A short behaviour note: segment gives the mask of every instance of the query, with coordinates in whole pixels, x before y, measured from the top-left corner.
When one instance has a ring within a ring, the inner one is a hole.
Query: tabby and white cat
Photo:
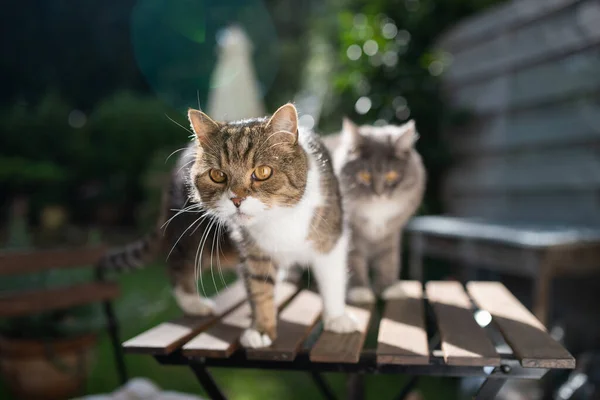
[[[344,205],[350,225],[351,238],[348,261],[351,274],[349,285],[348,300],[353,303],[369,303],[376,300],[373,291],[385,298],[389,298],[401,295],[398,283],[400,271],[401,232],[410,217],[415,213],[422,201],[426,180],[426,173],[420,156],[414,147],[417,136],[414,120],[400,126],[390,125],[378,127],[374,126],[357,126],[348,119],[344,119],[342,132],[339,136],[325,139],[328,146],[333,147],[335,170],[339,178],[344,200]],[[374,281],[372,286],[369,277],[369,266],[374,270]]]
[[[276,310],[274,302],[274,291],[280,272],[297,264],[311,266],[323,300],[324,329],[341,333],[351,332],[357,329],[355,319],[346,311],[345,296],[347,280],[348,229],[344,219],[341,194],[328,151],[314,133],[298,129],[297,111],[291,103],[280,107],[270,118],[251,119],[228,123],[216,122],[200,111],[190,109],[188,116],[196,139],[182,158],[181,173],[175,173],[169,197],[182,208],[189,196],[193,205],[188,211],[199,211],[194,205],[200,205],[203,212],[215,222],[226,226],[241,258],[241,271],[247,290],[253,318],[252,327],[244,332],[240,342],[246,347],[268,347],[276,337]],[[168,241],[177,248],[176,262],[169,262],[175,297],[183,310],[189,314],[205,314],[211,311],[212,306],[209,300],[197,295],[194,265],[197,257],[198,237],[185,237],[186,243],[180,245],[170,236]],[[150,253],[151,244],[159,240],[153,235],[146,246],[139,244],[137,257],[117,253],[105,259],[105,265],[131,264],[128,259],[144,259],[140,254]],[[195,213],[178,224],[188,223],[190,227],[199,214]],[[190,228],[179,227],[179,234]]]

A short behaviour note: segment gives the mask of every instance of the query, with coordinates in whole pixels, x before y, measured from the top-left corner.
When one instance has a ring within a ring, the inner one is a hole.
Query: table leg
[[[347,380],[347,394],[346,398],[350,400],[362,400],[365,398],[364,393],[364,375],[360,374],[353,373],[348,375]]]
[[[409,380],[405,385],[401,391],[395,398],[397,400],[405,400],[410,393],[411,395],[411,393],[418,383],[419,379],[419,376],[413,376],[409,378]]]
[[[210,374],[204,366],[196,364],[191,364],[190,366],[204,389],[209,397],[214,400],[226,400],[225,394],[223,394]]]
[[[409,278],[413,280],[423,282],[423,240],[422,235],[415,233],[411,235],[409,243],[410,243],[409,262]]]
[[[500,390],[506,381],[506,379],[494,378],[487,378],[484,382],[478,391],[473,400],[491,400],[495,399]]]
[[[311,371],[310,374],[312,377],[315,383],[319,389],[324,398],[328,400],[335,400],[336,398],[333,392],[330,387],[319,372],[315,371]]]
[[[119,337],[119,325],[118,320],[115,315],[114,310],[110,301],[107,301],[103,303],[104,312],[107,318],[108,322],[107,328],[112,345],[119,379],[122,385],[127,384],[128,377],[121,345],[121,341]]]
[[[552,278],[548,270],[547,266],[539,265],[538,274],[536,278],[534,278],[534,284],[533,313],[540,321],[544,326],[548,326],[549,321],[550,297]]]

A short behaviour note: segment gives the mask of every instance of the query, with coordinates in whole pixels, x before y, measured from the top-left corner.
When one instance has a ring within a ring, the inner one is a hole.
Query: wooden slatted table
[[[466,288],[454,281],[429,282],[423,287],[419,281],[404,281],[404,295],[383,305],[382,319],[378,322],[377,348],[363,348],[368,327],[375,324],[373,307],[350,307],[359,322],[360,332],[345,334],[323,332],[319,319],[321,312],[321,300],[317,293],[298,289],[290,283],[281,284],[276,293],[276,304],[279,309],[278,339],[269,348],[246,350],[238,346],[240,334],[250,325],[250,307],[245,301],[242,283],[236,283],[216,296],[217,316],[165,322],[125,342],[122,346],[126,352],[153,355],[161,364],[190,366],[209,395],[216,400],[226,398],[205,368],[218,367],[309,371],[326,398],[335,398],[320,372],[344,372],[354,374],[377,373],[393,373],[417,376],[480,377],[486,378],[475,399],[493,399],[507,379],[540,379],[549,369],[573,369],[576,361],[567,350],[551,338],[544,327],[502,284],[495,282],[469,282]],[[496,328],[512,348],[512,352],[500,352],[488,333]],[[489,315],[492,323],[488,326],[474,318],[475,313]]]

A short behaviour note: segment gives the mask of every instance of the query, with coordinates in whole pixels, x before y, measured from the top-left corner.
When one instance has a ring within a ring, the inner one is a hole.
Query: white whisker
[[[224,256],[222,249],[220,249],[220,240],[222,232],[223,224],[220,220],[217,227],[218,232],[217,237],[217,264],[221,280],[225,287],[227,288],[228,286],[224,278],[220,261],[220,257],[219,252],[220,251],[220,254]]]
[[[185,127],[176,121],[174,120],[165,113],[165,116],[172,122],[183,129],[187,132],[193,135],[194,133],[189,129]]]
[[[167,262],[171,254],[181,239],[189,229],[191,229],[197,222],[202,220],[204,216],[200,216],[200,217],[190,224],[179,237],[172,247],[168,254],[166,258],[166,260]]]
[[[218,294],[218,287],[217,287],[214,275],[213,268],[213,255],[215,243],[216,240],[219,240],[213,235],[212,245],[211,246],[210,265],[211,273],[213,284]],[[217,229],[216,228],[214,234],[216,234]],[[218,228],[218,224],[217,222],[217,226]]]
[[[201,205],[199,204],[194,204],[192,205],[184,208],[180,210],[172,209],[170,210],[173,211],[177,211],[177,213],[167,220],[160,228],[166,230],[171,221],[176,217],[186,212],[198,212],[196,211],[190,211],[196,209],[201,209]]]
[[[204,247],[208,238],[210,232],[215,222],[213,219],[207,229],[204,233],[202,240],[201,238],[202,243],[201,245],[200,252],[198,260],[199,275],[200,281],[204,296],[207,297],[203,282],[203,278],[201,270],[202,264],[202,258]]]
[[[183,148],[178,149],[172,152],[165,160],[165,165],[170,158],[171,157],[175,154],[181,151],[183,151],[187,149],[187,147],[183,147]]]

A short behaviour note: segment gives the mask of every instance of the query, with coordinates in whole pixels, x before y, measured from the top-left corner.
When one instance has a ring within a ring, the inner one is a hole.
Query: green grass
[[[143,270],[121,275],[118,279],[122,289],[122,295],[116,303],[117,314],[121,323],[121,335],[123,340],[131,337],[159,323],[181,315],[170,294],[170,288],[163,266],[153,265]],[[271,399],[296,399],[321,398],[309,375],[301,372],[285,372],[277,371],[212,369],[211,373],[230,399],[238,400]],[[126,355],[126,363],[130,377],[147,377],[163,389],[198,394],[203,394],[201,387],[190,370],[185,367],[161,366],[149,356],[141,355]],[[118,383],[112,350],[107,334],[102,333],[96,350],[93,364],[86,391],[90,394],[107,393],[117,389]],[[406,378],[392,375],[371,375],[366,378],[367,398],[393,398],[398,392]],[[420,381],[418,388],[426,399],[438,399],[451,400],[455,398],[456,382],[451,379],[426,378]],[[345,378],[343,374],[332,373],[324,375],[340,398],[345,398]],[[209,276],[204,281],[207,294],[212,294],[215,290],[212,280]],[[0,399],[12,400],[5,389],[0,381]],[[375,340],[375,333],[371,332],[367,340],[368,344]]]

